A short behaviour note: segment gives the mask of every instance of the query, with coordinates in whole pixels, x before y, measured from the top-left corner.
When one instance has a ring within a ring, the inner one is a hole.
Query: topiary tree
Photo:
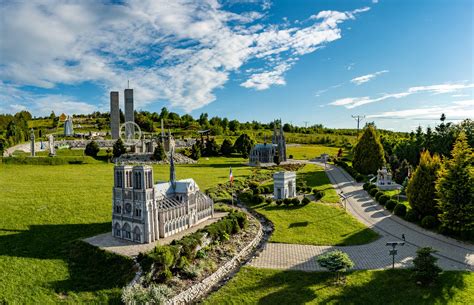
[[[438,259],[431,254],[436,252],[438,252],[430,247],[424,247],[417,250],[417,255],[413,261],[414,266],[413,270],[415,279],[423,285],[427,285],[433,283],[438,277],[442,269],[437,266],[436,262]]]
[[[435,217],[431,215],[424,216],[421,222],[422,227],[430,229],[436,227],[437,223],[437,221]]]
[[[380,196],[378,200],[378,201],[381,205],[385,205],[390,199],[391,198],[387,195],[384,194]]]
[[[336,282],[338,282],[340,278],[340,274],[353,267],[354,264],[347,254],[339,250],[333,250],[335,251],[328,252],[324,254],[317,257],[316,258],[317,263],[322,267],[327,269],[331,272],[334,272],[336,277]]]
[[[384,195],[385,195],[385,193],[381,191],[378,191],[375,195],[374,197],[377,202],[378,202],[380,197]]]
[[[89,156],[94,157],[94,158],[97,157],[98,152],[99,154],[100,149],[98,145],[95,141],[91,141],[86,145],[84,153]]]
[[[439,217],[442,228],[447,229],[457,234],[465,234],[468,236],[474,232],[474,160],[473,151],[467,141],[465,133],[461,132],[456,141],[453,150],[451,151],[452,159],[445,161],[439,173],[439,177],[436,183],[436,189],[438,197],[437,204],[440,211]]]
[[[376,174],[377,170],[381,168],[385,163],[384,155],[384,151],[383,147],[375,130],[373,126],[369,126],[364,129],[364,132],[355,146],[353,150],[354,154],[353,159],[353,166],[356,171],[362,174]]]
[[[158,161],[162,161],[166,158],[166,154],[164,150],[163,146],[160,142],[155,148],[152,156],[153,160]]]
[[[441,165],[441,161],[438,155],[434,155],[432,158],[428,151],[426,151],[421,153],[419,164],[408,183],[406,192],[409,203],[413,210],[423,217],[428,215],[435,216],[438,214],[438,210],[435,199],[436,194],[435,183],[437,178],[437,174]]]
[[[380,190],[379,189],[375,187],[375,188],[370,189],[369,192],[370,196],[374,197]]]
[[[113,148],[113,157],[115,158],[119,157],[123,154],[126,153],[126,148],[122,140],[120,138],[114,143]]]
[[[226,139],[225,138],[221,146],[220,150],[221,154],[225,156],[229,156],[232,154],[233,150],[233,145],[231,141],[232,140]]]
[[[197,161],[201,156],[201,148],[199,143],[196,143],[192,145],[191,152],[190,156],[192,159]]]
[[[206,143],[204,151],[203,150],[204,155],[209,157],[214,156],[218,156],[220,149],[219,145],[218,145],[214,139],[209,139]]]
[[[407,210],[405,205],[401,203],[398,203],[395,207],[393,213],[398,216],[403,217],[406,215]]]
[[[398,203],[397,201],[390,199],[392,200],[388,200],[385,205],[385,208],[391,211],[392,210],[393,210]]]

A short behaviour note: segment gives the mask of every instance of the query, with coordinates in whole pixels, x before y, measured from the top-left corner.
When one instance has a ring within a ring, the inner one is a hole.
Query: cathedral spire
[[[176,176],[174,163],[173,156],[174,149],[171,149],[170,154],[170,182],[172,186],[173,189],[177,188],[176,187]]]

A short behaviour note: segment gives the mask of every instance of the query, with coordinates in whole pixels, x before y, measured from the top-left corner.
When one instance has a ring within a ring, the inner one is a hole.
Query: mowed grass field
[[[312,202],[306,205],[290,206],[265,203],[252,207],[266,216],[274,225],[275,230],[270,238],[271,242],[316,245],[355,245],[368,243],[378,238],[378,234],[361,223],[337,204],[339,198],[325,173],[323,168],[313,164],[307,164],[297,172],[297,179],[302,179],[306,181],[306,185],[324,192],[321,202]]]
[[[271,305],[280,304],[345,304],[376,305],[405,304],[409,305],[458,304],[474,304],[474,274],[470,272],[443,272],[438,282],[432,286],[426,287],[419,287],[411,277],[410,270],[358,271],[350,272],[347,276],[347,282],[345,286],[333,285],[333,275],[325,272],[284,271],[243,267],[236,276],[223,287],[208,298],[203,304],[267,304]]]
[[[60,302],[79,303],[120,303],[120,288],[123,283],[129,281],[130,271],[126,269],[101,267],[93,264],[97,259],[92,259],[90,263],[80,252],[92,255],[91,251],[77,246],[75,240],[110,231],[111,221],[111,196],[113,181],[113,165],[105,163],[92,164],[44,166],[40,165],[16,165],[0,164],[0,209],[2,213],[0,220],[0,303],[27,304],[48,304]],[[234,158],[212,158],[208,160],[202,159],[195,165],[177,165],[177,178],[194,177],[202,190],[228,179],[230,165],[235,177],[247,176],[252,170],[242,164],[244,159]],[[168,166],[155,166],[154,180],[167,180],[169,176]],[[108,258],[102,255],[99,260],[112,264],[116,258]]]
[[[287,156],[293,155],[293,159],[300,160],[308,160],[318,158],[321,154],[326,153],[332,156],[337,156],[339,149],[338,147],[332,147],[320,145],[307,145],[301,144],[303,145],[291,145],[287,146]],[[343,157],[347,156],[348,153],[347,149],[343,149]]]

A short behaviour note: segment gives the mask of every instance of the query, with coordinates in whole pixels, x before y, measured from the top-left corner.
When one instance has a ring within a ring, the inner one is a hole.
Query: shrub
[[[277,201],[276,199],[276,204],[279,205],[280,205],[284,202],[280,199],[278,199]]]
[[[256,195],[260,194],[261,193],[261,189],[258,187],[254,189],[253,190],[253,194]]]
[[[431,284],[433,282],[437,279],[441,270],[436,264],[437,258],[431,254],[437,252],[430,247],[424,247],[417,250],[417,255],[413,261],[414,266],[413,270],[415,279],[425,285]],[[424,216],[427,217],[435,217],[431,216]]]
[[[405,205],[400,203],[399,203],[395,206],[394,210],[394,214],[398,216],[403,217],[406,215],[407,210]]]
[[[311,193],[312,189],[311,187],[306,187],[306,191],[307,193]]]
[[[377,188],[372,188],[371,190],[370,188],[369,195],[373,197],[379,192],[379,189]]]
[[[411,210],[407,212],[405,216],[405,220],[412,222],[414,222],[418,221],[419,218],[417,212],[413,210]]]
[[[300,204],[300,200],[299,199],[295,197],[296,198],[292,198],[292,200],[291,200],[293,205],[299,205]]]
[[[271,202],[272,204],[272,198],[271,197],[267,197],[265,200],[265,202],[270,204]]]
[[[378,191],[375,195],[374,197],[377,202],[378,202],[380,197],[385,194],[384,192],[380,191]]]
[[[251,181],[249,182],[249,186],[251,189],[255,189],[259,187],[259,183],[255,181]]]
[[[293,155],[290,154],[289,157],[289,159],[293,159]]]
[[[338,281],[340,273],[344,272],[348,269],[353,268],[354,264],[351,260],[347,254],[339,250],[336,250],[329,252],[316,257],[317,262],[321,267],[326,268],[331,272],[336,272],[336,281]]]
[[[393,210],[398,203],[397,201],[391,199],[387,201],[385,205],[386,209],[390,210],[391,211]]]
[[[202,270],[199,266],[195,265],[189,265],[184,268],[182,273],[183,273],[184,276],[190,279],[193,279],[200,276],[202,272]]]
[[[99,154],[100,149],[98,145],[95,141],[91,141],[86,145],[84,153],[89,156],[94,157],[94,158],[97,157],[98,152]]]
[[[168,299],[172,296],[173,292],[169,287],[163,284],[158,284],[160,285],[151,285],[149,288],[149,292],[151,299],[153,303],[158,305],[161,304],[165,304]]]
[[[127,304],[143,304],[148,303],[152,300],[148,292],[148,290],[141,285],[139,284],[133,284],[135,285],[125,287],[122,292],[121,298],[124,303]]]
[[[304,197],[301,202],[302,204],[306,205],[310,203],[310,199],[306,197]]]
[[[436,227],[437,225],[437,221],[435,217],[431,215],[430,215],[423,217],[423,218],[421,222],[422,227],[430,229]]]
[[[378,187],[374,184],[370,183],[369,184],[367,187],[367,191],[369,191],[375,188],[376,188]]]
[[[284,204],[286,205],[290,205],[292,202],[290,198],[285,198],[283,201]]]
[[[363,189],[367,191],[370,184],[370,182],[365,182],[363,185]]]
[[[155,148],[152,157],[152,159],[156,161],[161,161],[165,159],[166,157],[166,155],[163,147],[161,143],[159,143]]]
[[[165,283],[169,281],[173,276],[170,270],[168,269],[164,269],[164,270],[158,273],[157,276],[157,280],[161,283]]]
[[[385,205],[387,202],[388,200],[389,202],[390,198],[389,196],[384,194],[385,195],[380,196],[378,200],[378,201],[381,205]]]
[[[355,173],[355,178],[356,182],[361,182],[365,179],[364,175],[363,175],[359,173],[357,173],[356,175]]]

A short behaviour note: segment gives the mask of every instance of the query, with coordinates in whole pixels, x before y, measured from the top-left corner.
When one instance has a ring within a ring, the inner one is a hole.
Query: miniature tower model
[[[120,119],[119,98],[119,92],[115,91],[111,91],[110,94],[110,119],[111,135],[112,139],[118,139],[120,135]]]
[[[125,122],[134,122],[134,106],[133,93],[133,89],[126,89],[124,90],[125,108]],[[132,126],[127,126],[127,129],[125,130],[126,134],[126,137],[129,138],[129,135],[134,131],[129,129]]]
[[[54,137],[51,133],[48,138],[49,146],[49,156],[55,156],[54,138]]]
[[[34,157],[35,155],[35,136],[34,131],[32,128],[30,132],[31,148],[31,156]]]

